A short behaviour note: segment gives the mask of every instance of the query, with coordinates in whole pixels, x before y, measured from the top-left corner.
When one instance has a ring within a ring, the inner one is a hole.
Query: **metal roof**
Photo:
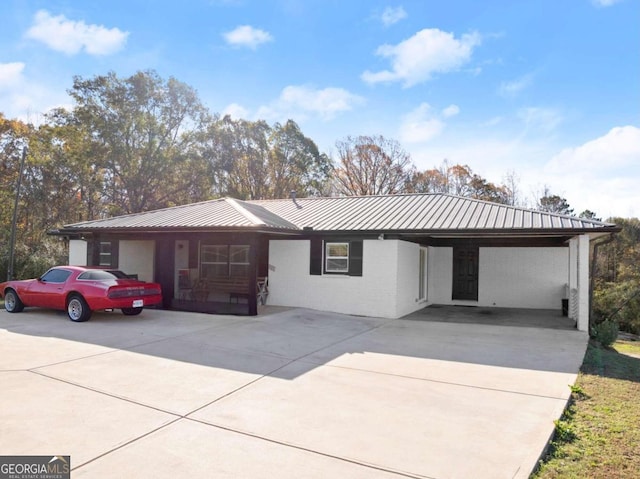
[[[407,194],[399,195],[349,197],[319,197],[292,199],[245,201],[227,198],[101,220],[65,225],[64,231],[82,231],[112,229],[238,228],[298,231],[311,228],[315,231],[346,232],[362,232],[366,231],[385,232],[452,232],[484,232],[527,231],[546,232],[575,230],[593,232],[615,229],[615,225],[594,220],[538,211],[445,194]]]
[[[504,205],[475,199],[444,194],[407,194],[397,195],[351,197],[306,198],[294,200],[268,200],[251,202],[258,204],[302,228],[311,226],[314,230],[329,231],[412,231],[425,230],[429,231],[512,230],[595,230],[610,228],[616,225],[592,220]]]
[[[297,229],[296,225],[289,222],[257,204],[251,204],[230,198],[223,198],[214,200],[146,212],[114,217],[106,219],[83,222],[64,226],[65,230],[81,230],[126,229],[215,228],[258,228],[262,227],[280,229]]]

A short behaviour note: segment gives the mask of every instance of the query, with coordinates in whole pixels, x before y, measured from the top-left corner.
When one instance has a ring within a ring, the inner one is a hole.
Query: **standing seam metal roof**
[[[292,199],[244,201],[226,198],[142,213],[74,224],[65,226],[65,230],[180,228],[263,228],[297,231],[309,226],[318,231],[387,231],[488,230],[596,230],[609,229],[615,225],[598,221],[538,211],[445,194],[407,194],[394,195],[351,197],[319,197]]]

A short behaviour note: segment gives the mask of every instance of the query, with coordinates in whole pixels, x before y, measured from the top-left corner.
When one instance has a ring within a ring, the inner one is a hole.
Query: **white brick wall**
[[[558,247],[540,248],[479,248],[479,282],[478,301],[455,301],[451,300],[452,288],[452,268],[453,248],[429,247],[429,302],[441,304],[472,304],[481,306],[514,307],[540,309],[561,309],[561,301],[565,293],[565,285],[569,280],[569,248]]]
[[[424,305],[416,303],[418,285],[418,245],[395,240],[364,240],[363,245],[363,277],[335,275],[314,276],[309,274],[310,242],[305,240],[271,240],[270,244],[269,257],[270,268],[269,275],[269,304],[287,306],[301,307],[359,315],[392,318],[396,318],[420,308]]]

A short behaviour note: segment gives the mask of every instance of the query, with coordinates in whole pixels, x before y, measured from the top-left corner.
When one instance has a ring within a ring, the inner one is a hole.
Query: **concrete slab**
[[[564,408],[565,400],[421,380],[387,374],[325,366],[309,371],[297,362],[282,369],[295,379],[265,378],[195,413],[189,417],[212,424],[396,472],[429,477],[475,477],[498,478],[528,477],[530,470],[522,474],[523,465],[533,464],[549,436],[553,423]],[[532,452],[533,443],[540,446]]]
[[[175,420],[175,416],[114,398],[27,371],[17,372],[0,372],[0,381],[2,385],[0,397],[0,449],[3,455],[70,455],[73,467],[100,456],[123,444],[136,439]]]
[[[228,351],[202,344],[197,347],[179,339],[169,339],[137,347],[130,351],[119,351],[37,369],[40,373],[109,394],[124,399],[180,415],[185,415],[226,395],[290,362],[285,359],[238,352],[232,354]]]
[[[587,338],[586,333],[545,329],[467,324],[463,328],[458,324],[396,320],[308,356],[303,360],[317,364],[337,366],[442,382],[452,382],[456,384],[566,399],[570,396],[569,384],[573,384],[585,353]]]
[[[282,358],[297,359],[350,337],[375,328],[389,320],[349,316],[310,310],[295,309],[232,325],[227,325],[224,330],[220,329],[200,331],[196,333],[185,335],[181,339],[199,344],[204,343],[229,350],[259,354],[266,354]]]
[[[43,336],[35,336],[31,334],[11,332],[0,328],[0,371],[21,370],[26,370],[46,365],[54,364],[113,351],[113,349],[97,345],[71,341],[55,337]]]
[[[125,446],[104,457],[73,471],[73,478],[110,479],[115,477],[160,479],[189,478],[264,478],[297,479],[302,477],[311,479],[344,478],[399,479],[398,475],[279,444],[188,420],[181,420],[133,443]]]
[[[287,310],[252,319],[150,310],[132,319],[118,314],[97,314],[88,323],[76,324],[53,312],[31,311],[13,315],[0,311],[0,450],[5,454],[72,454],[73,476],[110,477],[122,467],[128,477],[209,476],[209,470],[222,477],[299,477],[302,470],[306,477],[429,477],[528,478],[564,406],[587,344],[587,335],[576,331],[459,322],[362,318],[305,310]]]
[[[495,325],[521,327],[532,327],[536,328],[576,330],[576,321],[562,315],[561,309],[555,310],[547,310],[512,308],[484,307],[452,305],[440,305],[434,304],[405,316],[403,319],[426,321],[449,322],[453,323]]]

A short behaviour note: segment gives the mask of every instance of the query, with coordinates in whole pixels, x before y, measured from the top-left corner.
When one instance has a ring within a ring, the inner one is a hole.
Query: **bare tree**
[[[339,163],[334,172],[334,176],[338,193],[346,195],[376,195],[401,193],[405,191],[415,169],[408,154],[396,140],[386,138],[380,135],[378,136],[363,136],[353,137],[349,136],[342,140],[337,141],[336,145]]]

